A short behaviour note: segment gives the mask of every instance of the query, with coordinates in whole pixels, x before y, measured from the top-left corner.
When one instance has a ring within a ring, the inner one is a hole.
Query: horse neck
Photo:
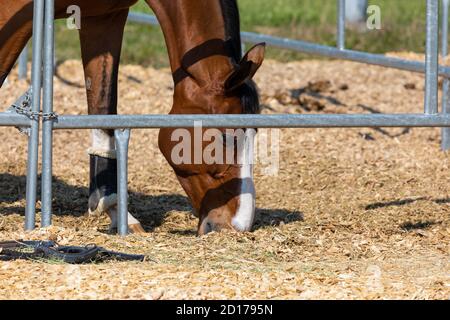
[[[146,0],[149,5],[155,13],[159,21],[163,31],[168,51],[172,71],[174,76],[175,84],[183,79],[183,76],[190,76],[198,82],[205,84],[223,80],[232,72],[234,68],[230,51],[230,47],[227,41],[227,32],[222,9],[221,0],[172,0],[168,1],[158,0]]]

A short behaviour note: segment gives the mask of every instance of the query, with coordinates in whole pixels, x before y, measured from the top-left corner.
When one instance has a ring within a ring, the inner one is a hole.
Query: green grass
[[[336,0],[238,0],[241,11],[242,30],[259,32],[274,35],[316,42],[329,45],[335,45],[336,14]],[[382,30],[368,30],[362,32],[347,30],[347,47],[352,49],[380,53],[391,51],[408,51],[423,52],[425,41],[425,16],[426,0],[369,0],[370,4],[375,4],[380,6],[382,14]],[[158,67],[167,66],[168,61],[162,33],[159,28],[130,23],[127,25],[122,58],[123,63],[150,65]],[[58,21],[57,26],[57,51],[58,61],[73,58],[80,59],[80,52],[77,31],[66,29],[64,21]],[[284,50],[268,49],[268,57],[283,61],[288,61],[294,59],[302,59],[308,56]],[[146,4],[142,1],[132,9],[136,11],[151,13]]]

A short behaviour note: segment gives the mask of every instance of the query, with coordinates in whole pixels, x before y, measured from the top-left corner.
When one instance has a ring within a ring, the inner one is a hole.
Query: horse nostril
[[[200,235],[204,235],[213,231],[215,231],[216,227],[214,223],[208,220],[205,220],[202,224],[199,230],[199,233]]]
[[[205,226],[205,233],[208,233],[214,231],[214,227],[212,223],[208,221]]]

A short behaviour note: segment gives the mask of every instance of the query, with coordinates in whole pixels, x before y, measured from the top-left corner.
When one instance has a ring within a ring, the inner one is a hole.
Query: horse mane
[[[219,0],[221,7],[225,26],[226,38],[225,40],[229,47],[228,48],[233,64],[237,65],[242,58],[242,50],[240,30],[240,18],[238,5],[236,0]],[[243,108],[243,114],[256,114],[260,112],[259,95],[255,83],[251,80],[249,80],[238,89],[237,92],[240,97]]]

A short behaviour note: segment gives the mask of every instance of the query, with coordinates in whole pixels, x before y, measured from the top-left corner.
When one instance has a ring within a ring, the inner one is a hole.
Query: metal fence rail
[[[0,126],[5,127],[29,127],[31,126],[31,122],[29,118],[23,115],[15,114],[16,113],[3,112],[5,113],[0,113]]]
[[[412,61],[383,55],[345,49],[345,46],[339,45],[345,42],[345,31],[338,33],[337,48],[304,41],[278,37],[250,32],[241,32],[242,41],[250,43],[256,43],[265,42],[270,46],[288,50],[296,51],[308,54],[363,63],[419,73],[425,73],[425,62]],[[152,15],[134,12],[130,12],[128,22],[139,23],[154,26],[159,25],[157,18]],[[448,8],[449,0],[442,0],[444,4],[443,7],[443,31],[442,38],[447,40],[448,34],[443,33],[448,29]],[[439,76],[450,77],[450,67],[444,66],[439,66]],[[338,30],[345,26],[345,20],[342,16],[345,12],[339,10],[339,19]],[[19,69],[26,69],[25,60],[20,58]],[[447,48],[448,41],[442,41],[443,47]],[[442,54],[446,57],[447,49],[443,49]]]
[[[392,68],[420,73],[425,73],[425,62],[411,61],[387,56],[379,54],[374,54],[358,51],[345,49],[344,42],[345,32],[339,31],[338,44],[336,48],[304,41],[278,37],[250,32],[241,32],[242,41],[250,43],[258,43],[265,42],[270,46],[324,57],[347,60]],[[159,25],[155,16],[140,13],[130,12],[128,21],[150,25]],[[450,77],[450,67],[443,66],[439,66],[439,76]],[[345,24],[345,18],[341,17],[339,20],[338,29],[342,29]],[[346,12],[339,11],[341,16]],[[340,4],[344,0],[338,0]]]
[[[44,52],[43,95],[43,111],[40,113],[40,90],[32,90],[32,114],[39,114],[38,121],[34,116],[30,120],[22,115],[10,114],[0,114],[0,125],[28,125],[30,129],[29,155],[27,183],[26,229],[34,229],[35,214],[39,119],[43,120],[43,157],[42,202],[42,226],[51,225],[52,181],[52,131],[58,129],[115,129],[116,145],[118,153],[118,230],[121,235],[127,234],[127,164],[130,129],[137,128],[163,128],[194,127],[199,121],[203,127],[242,128],[246,127],[275,128],[339,128],[362,127],[443,127],[443,149],[450,149],[450,96],[450,67],[438,66],[438,32],[438,0],[427,0],[427,31],[426,60],[422,63],[345,49],[345,0],[338,0],[337,48],[301,41],[281,38],[247,32],[242,32],[242,40],[248,42],[259,42],[264,41],[273,46],[312,54],[423,73],[426,79],[424,109],[424,114],[399,114],[305,115],[120,115],[53,116],[53,79],[52,75],[54,46],[53,37],[53,28],[54,0],[35,0],[34,23],[32,84],[33,88],[41,88],[41,68],[42,52]],[[448,0],[443,0],[443,38],[442,53],[447,54],[448,18]],[[154,25],[158,23],[154,16],[130,12],[129,21]],[[442,114],[438,113],[438,75],[445,77]]]
[[[450,127],[450,114],[446,115],[406,114],[329,114],[267,115],[247,115],[223,115],[219,117],[215,115],[101,115],[69,116],[59,116],[57,122],[54,123],[54,129],[130,129],[134,128],[139,129],[172,128],[194,127],[195,122],[202,122],[202,127],[209,128],[323,128],[391,127]]]
[[[442,23],[441,32],[441,53],[444,58],[448,55],[448,39],[449,17],[449,12],[450,0],[442,0],[442,12],[441,19]],[[441,104],[442,108],[441,112],[444,114],[450,114],[450,82],[449,77],[445,77],[443,82],[442,93],[442,102]],[[443,150],[450,150],[450,128],[442,128],[442,140],[441,145]]]

